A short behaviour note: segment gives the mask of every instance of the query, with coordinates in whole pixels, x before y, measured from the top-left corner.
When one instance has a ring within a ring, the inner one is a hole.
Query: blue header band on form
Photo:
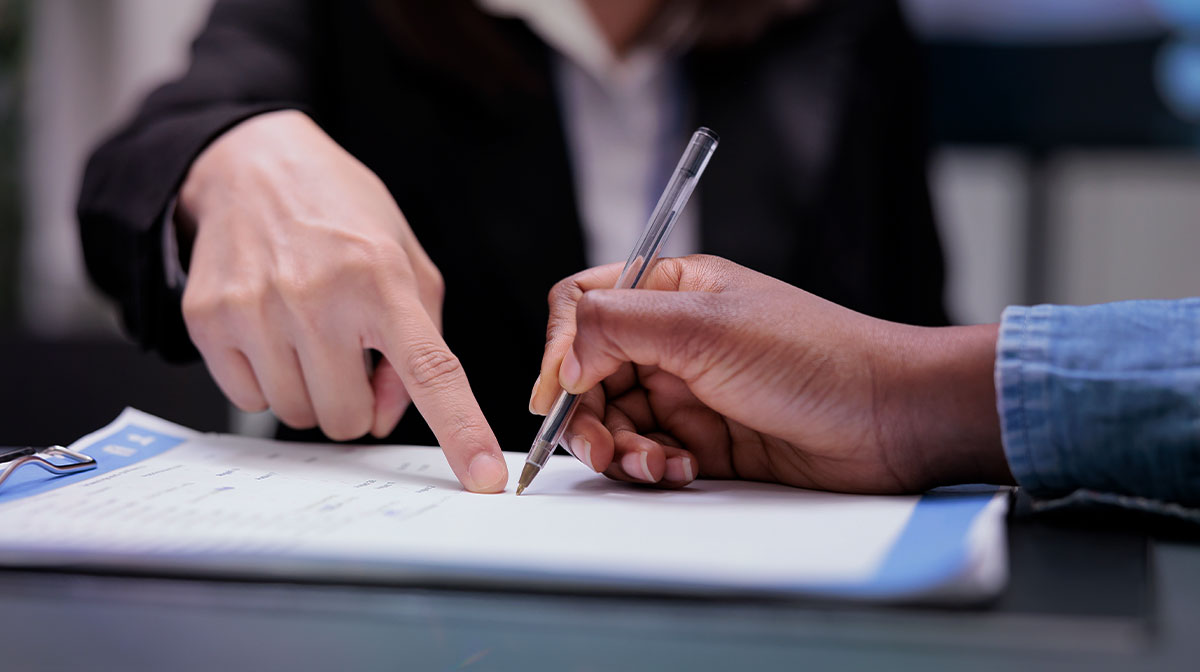
[[[93,457],[97,462],[97,469],[56,476],[36,467],[26,466],[13,473],[0,491],[0,504],[35,495],[82,481],[95,479],[107,473],[119,470],[163,453],[184,442],[187,438],[167,434],[131,424],[96,440],[79,451]]]

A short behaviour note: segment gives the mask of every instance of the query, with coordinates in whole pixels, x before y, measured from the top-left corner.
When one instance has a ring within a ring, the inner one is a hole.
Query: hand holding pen
[[[677,220],[696,186],[718,144],[718,136],[710,130],[702,127],[694,133],[654,210],[641,237],[636,243],[613,289],[636,289],[642,279],[653,266]],[[551,455],[563,439],[564,433],[579,402],[577,395],[563,391],[554,402],[534,440],[518,483],[517,494],[521,494],[545,465]]]
[[[880,494],[919,493],[936,486],[960,483],[1013,483],[1001,441],[994,377],[998,325],[923,328],[877,319],[842,307],[779,280],[711,255],[662,259],[635,292],[609,290],[621,269],[618,264],[589,269],[562,280],[550,294],[549,337],[531,407],[544,412],[560,388],[580,394],[580,404],[565,433],[574,454],[586,466],[615,480],[678,489],[699,478],[763,481],[816,490]]]

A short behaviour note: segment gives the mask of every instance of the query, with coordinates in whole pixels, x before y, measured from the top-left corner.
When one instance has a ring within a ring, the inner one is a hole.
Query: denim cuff
[[[1089,306],[1056,306],[1010,307],[1003,313],[997,345],[995,380],[1004,449],[1015,481],[1032,495],[1046,500],[1086,489],[1096,496],[1129,497],[1193,507],[1200,505],[1200,298],[1171,301],[1135,301]]]
[[[1051,440],[1051,424],[1053,417],[1047,372],[1050,359],[1050,332],[1051,306],[1041,305],[1032,307],[1010,306],[1003,313],[1000,325],[995,368],[995,382],[1003,445],[1011,472],[1019,485],[1035,496],[1052,496],[1064,494],[1074,489],[1064,483],[1064,459]]]

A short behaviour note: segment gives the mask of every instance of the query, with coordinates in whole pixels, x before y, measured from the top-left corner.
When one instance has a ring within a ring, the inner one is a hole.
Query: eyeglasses
[[[97,465],[96,460],[90,456],[70,450],[61,446],[52,446],[47,448],[0,448],[0,465],[3,469],[0,473],[0,486],[18,469],[29,463],[55,474],[67,474],[94,469]]]

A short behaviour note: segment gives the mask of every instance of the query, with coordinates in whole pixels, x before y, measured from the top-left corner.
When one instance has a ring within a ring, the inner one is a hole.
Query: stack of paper
[[[231,576],[600,590],[733,594],[811,595],[874,599],[979,600],[998,593],[1006,579],[1004,519],[1007,492],[945,493],[901,498],[828,494],[757,483],[702,480],[683,490],[661,491],[608,481],[566,456],[555,456],[525,496],[464,493],[437,448],[294,444],[196,432],[131,409],[116,421],[71,446],[98,459],[97,470],[58,478],[26,467],[0,489],[0,563],[10,566],[93,568]],[[510,472],[519,473],[524,455],[507,453]]]

